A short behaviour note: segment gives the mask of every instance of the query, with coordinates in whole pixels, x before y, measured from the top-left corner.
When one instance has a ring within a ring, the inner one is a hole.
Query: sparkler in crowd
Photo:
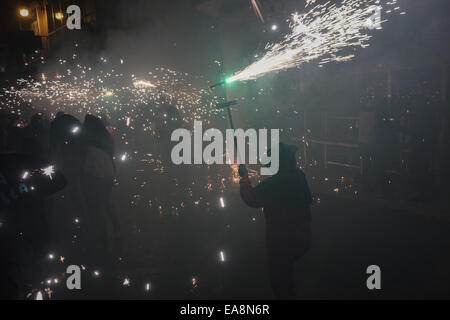
[[[55,173],[54,166],[51,166],[47,167],[43,169],[42,170],[43,175],[45,175],[49,177],[51,179],[52,179],[52,175]]]
[[[298,67],[305,63],[317,60],[320,66],[332,62],[339,62],[351,60],[355,56],[354,49],[367,47],[372,36],[368,33],[368,29],[373,29],[371,18],[375,15],[399,13],[403,14],[397,4],[397,0],[391,0],[383,3],[379,0],[369,0],[365,1],[353,0],[342,0],[339,5],[333,1],[329,1],[324,4],[318,4],[303,14],[293,14],[290,26],[290,33],[286,35],[282,41],[278,43],[267,45],[265,54],[261,58],[227,79],[226,83],[237,81],[254,80],[270,72]],[[315,1],[311,0],[307,2],[307,7],[314,5]],[[380,20],[376,23],[380,24],[388,20]]]

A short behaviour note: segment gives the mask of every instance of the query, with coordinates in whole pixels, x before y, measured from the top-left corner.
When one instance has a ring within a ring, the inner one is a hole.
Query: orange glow
[[[23,8],[19,10],[20,15],[23,17],[28,17],[29,15],[29,10],[24,8]]]

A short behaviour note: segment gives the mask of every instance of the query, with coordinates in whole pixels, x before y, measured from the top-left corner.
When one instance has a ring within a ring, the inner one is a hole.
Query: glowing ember
[[[79,126],[75,126],[75,128],[74,126],[71,132],[74,134],[78,133],[80,131],[80,127]]]
[[[122,286],[130,286],[130,282],[131,283],[129,278],[126,278],[124,279],[122,284],[124,285]]]
[[[224,251],[220,251],[219,256],[220,256],[220,260],[221,262],[225,262],[225,256]]]

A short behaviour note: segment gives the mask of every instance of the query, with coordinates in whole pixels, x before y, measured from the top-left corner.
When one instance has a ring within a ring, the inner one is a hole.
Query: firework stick
[[[217,105],[216,108],[219,109],[226,109],[230,126],[230,128],[234,131],[235,129],[231,112],[231,106],[236,105],[239,103],[235,100],[233,100]],[[234,145],[237,155],[239,161],[237,162],[241,163],[240,155],[238,151],[237,144],[237,138],[238,137],[234,136]]]

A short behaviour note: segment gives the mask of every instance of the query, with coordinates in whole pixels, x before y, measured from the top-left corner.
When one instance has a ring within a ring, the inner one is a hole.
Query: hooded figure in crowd
[[[309,250],[311,243],[311,216],[310,207],[312,203],[312,197],[304,173],[297,167],[295,157],[296,147],[280,143],[279,148],[279,172],[265,180],[255,187],[251,185],[246,167],[241,164],[239,168],[241,196],[245,203],[253,208],[263,208],[266,222],[266,244],[271,285],[276,298],[285,299],[291,299],[295,298],[294,285],[294,268],[295,262]]]
[[[81,129],[82,125],[78,119],[71,115],[60,112],[50,125],[50,155],[52,160],[56,167],[60,169],[66,177],[68,182],[66,188],[52,198],[51,204],[52,208],[51,213],[52,216],[51,221],[52,241],[55,248],[61,252],[67,252],[72,246],[73,237],[74,219],[80,219],[83,224],[86,220],[86,206],[83,195],[82,176],[82,168],[84,161],[84,150],[81,141]],[[83,233],[84,227],[78,232]],[[79,238],[84,239],[83,235]]]
[[[119,230],[119,223],[112,195],[115,175],[114,152],[114,141],[101,119],[92,115],[86,115],[84,123],[81,131],[81,137],[83,142],[85,157],[82,174],[83,178],[83,183],[84,196],[86,200],[90,239],[93,239],[93,253],[95,258],[103,259],[102,263],[107,262],[109,254],[113,251],[114,239],[117,235]]]

